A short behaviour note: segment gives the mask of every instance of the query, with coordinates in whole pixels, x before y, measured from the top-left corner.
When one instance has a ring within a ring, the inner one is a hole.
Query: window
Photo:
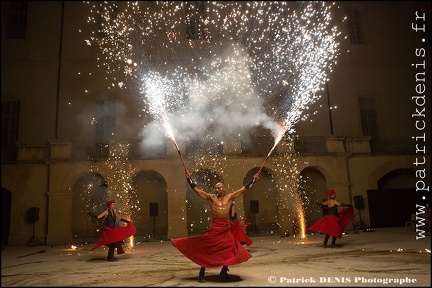
[[[206,38],[205,27],[204,23],[205,13],[205,4],[201,1],[189,3],[186,7],[186,29],[187,39],[197,40]]]
[[[359,11],[354,9],[346,9],[347,17],[347,21],[350,38],[350,43],[353,44],[365,44],[365,40],[363,36],[362,26],[361,15]]]
[[[20,110],[20,100],[6,100],[1,102],[1,110],[2,114],[1,119],[1,142],[2,162],[16,161],[18,153],[18,148],[17,144],[18,140],[19,120]]]
[[[27,23],[28,1],[9,1],[8,11],[7,11],[6,34],[6,39],[26,39]]]
[[[115,137],[115,124],[116,106],[114,100],[106,100],[102,101],[97,101],[95,111],[96,125],[95,123],[96,146],[102,148],[102,155],[107,155],[108,151],[109,151],[108,146],[108,139]]]
[[[375,99],[368,97],[360,97],[359,100],[360,116],[361,118],[362,130],[363,135],[373,136],[378,137],[379,135],[377,116],[376,110]]]

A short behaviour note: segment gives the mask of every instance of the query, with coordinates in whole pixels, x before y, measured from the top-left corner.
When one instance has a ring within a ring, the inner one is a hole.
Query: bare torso
[[[206,193],[206,192],[196,187],[196,184],[192,186],[191,182],[190,184],[193,190],[199,197],[208,201],[212,213],[212,217],[223,218],[229,218],[229,211],[232,204],[234,200],[238,198],[243,192],[247,190],[246,186],[243,186],[239,189],[225,196],[225,187],[223,183],[219,182],[215,184],[215,194]],[[254,176],[254,180],[247,185],[251,185],[258,179],[259,175],[257,172]],[[190,173],[189,175],[188,171],[186,175],[189,182],[191,181],[189,177]]]
[[[223,218],[227,218],[229,217],[229,213],[230,207],[233,201],[229,195],[223,196],[219,198],[219,197],[212,195],[208,198],[208,202],[212,213],[212,217]]]

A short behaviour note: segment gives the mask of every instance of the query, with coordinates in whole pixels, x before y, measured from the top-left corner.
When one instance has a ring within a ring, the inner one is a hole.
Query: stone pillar
[[[188,234],[187,229],[187,224],[186,201],[186,185],[182,190],[171,189],[167,189],[168,197],[168,225],[167,238],[169,239],[183,237],[187,237]]]
[[[72,193],[62,193],[58,191],[53,192],[47,192],[48,200],[48,229],[46,245],[63,245],[72,242],[72,212]]]
[[[48,179],[49,179],[47,195],[47,234],[46,245],[55,245],[68,244],[72,242],[72,222],[73,217],[72,213],[73,201],[73,192],[71,187],[65,183],[71,184],[70,179],[68,179],[68,175],[70,175],[71,165],[67,163],[57,162],[59,163],[53,163],[49,165],[49,172]]]

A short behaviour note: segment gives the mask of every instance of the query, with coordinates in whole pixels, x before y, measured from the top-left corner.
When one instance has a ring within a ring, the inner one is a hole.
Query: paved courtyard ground
[[[159,287],[207,286],[220,287],[246,286],[291,287],[321,287],[325,286],[358,287],[431,287],[431,272],[430,235],[417,240],[418,234],[411,228],[400,227],[375,229],[371,232],[349,232],[336,242],[341,246],[334,249],[321,247],[324,235],[317,233],[310,235],[303,241],[291,236],[269,235],[252,237],[254,243],[246,249],[254,256],[246,262],[229,267],[230,282],[221,282],[219,278],[219,268],[207,269],[206,283],[197,283],[199,267],[181,254],[170,242],[158,239],[134,239],[134,248],[128,247],[125,254],[116,256],[119,260],[115,262],[106,262],[107,250],[103,247],[90,251],[92,243],[71,243],[71,245],[49,246],[7,246],[1,254],[1,287],[31,287],[44,286],[87,287],[91,286],[108,287],[152,286]],[[72,244],[78,246],[74,250]]]

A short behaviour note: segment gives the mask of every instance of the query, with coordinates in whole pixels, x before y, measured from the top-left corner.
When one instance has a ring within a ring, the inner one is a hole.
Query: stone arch
[[[395,170],[402,169],[415,169],[415,166],[404,158],[405,159],[392,159],[378,166],[375,170],[371,171],[371,172],[368,177],[368,190],[371,189],[378,189],[378,181],[387,174]]]
[[[376,189],[368,189],[367,196],[370,220],[371,227],[392,227],[403,226],[405,222],[410,220],[412,216],[417,210],[417,205],[424,205],[427,201],[425,195],[416,190],[417,181],[416,172],[416,167],[408,161],[401,161],[397,160],[387,161],[375,169],[370,175],[368,180],[370,186],[375,185]],[[430,186],[430,178],[422,179],[424,185]],[[383,216],[382,211],[388,211]]]
[[[254,230],[259,230],[264,232],[264,230],[278,232],[279,228],[280,215],[278,208],[280,203],[279,199],[278,190],[274,180],[275,176],[272,169],[265,167],[261,170],[259,179],[253,186],[253,187],[244,193],[243,196],[245,216],[247,220],[252,225],[247,229],[251,235]],[[252,179],[254,174],[258,172],[259,168],[253,168],[247,172],[244,182],[248,182]],[[252,213],[252,207],[256,205],[258,206],[258,213]],[[255,224],[258,229],[253,229]],[[256,204],[251,204],[254,200]]]
[[[75,165],[74,164],[73,169],[64,169],[67,171],[63,177],[61,177],[62,181],[62,182],[58,184],[60,186],[56,187],[52,187],[51,189],[53,189],[58,192],[63,194],[67,194],[71,193],[71,191],[77,180],[84,174],[88,172],[92,171],[90,166],[86,165]],[[96,172],[95,173],[102,175],[104,174],[97,172]]]
[[[1,182],[1,186],[11,192],[14,193],[14,191],[16,191],[15,193],[19,192],[21,196],[23,194],[23,190],[21,184],[20,186],[20,181],[19,181],[16,179],[14,179],[2,171]]]
[[[321,158],[323,159],[315,158],[304,158],[305,165],[299,168],[300,172],[301,171],[306,168],[313,168],[320,172],[324,177],[326,181],[326,190],[334,186],[338,186],[342,183],[346,183],[347,179],[346,180],[347,176],[340,174],[340,171],[346,172],[345,166],[346,164],[346,157],[331,157],[329,158]]]
[[[129,194],[130,217],[134,222],[137,228],[136,235],[145,237],[146,238],[158,238],[167,235],[168,227],[168,205],[167,184],[165,178],[157,171],[150,169],[145,169],[136,172],[131,179],[131,190]],[[150,212],[150,205],[153,209],[157,209],[156,214]]]
[[[404,169],[403,168],[399,169],[393,170],[384,175],[377,181],[378,189],[393,189],[410,188],[414,188],[416,179],[415,172],[413,169]]]
[[[290,197],[286,205],[280,205],[279,219],[281,224],[281,233],[290,233],[290,228],[294,234],[306,232],[306,227],[319,219],[322,215],[321,207],[314,204],[317,200],[326,198],[326,192],[328,189],[336,186],[340,187],[347,187],[346,181],[346,175],[336,169],[341,166],[345,166],[345,157],[331,157],[330,162],[328,158],[319,159],[317,158],[302,158],[300,162],[295,157],[294,159],[296,166],[295,175],[290,176],[293,183],[290,188]],[[279,185],[286,185],[285,177],[282,172],[278,172],[278,179],[276,179]],[[316,179],[303,180],[302,178],[307,176],[308,171],[316,174]],[[278,201],[283,201],[284,197],[280,191]],[[313,187],[313,191],[305,186]]]
[[[307,166],[301,171],[299,175],[304,180],[305,184],[299,192],[301,195],[303,207],[305,215],[305,223],[309,226],[323,216],[321,206],[315,203],[320,203],[327,198],[326,192],[327,190],[327,180],[322,172],[324,169],[318,166],[312,167]]]
[[[19,214],[23,216],[19,217],[11,217],[11,215],[2,217],[2,222],[4,217],[10,217],[8,226],[19,226],[24,221],[23,218],[25,214],[25,209],[28,207],[23,207],[22,202],[23,195],[24,193],[23,188],[20,182],[2,171],[1,182],[2,190],[6,190],[8,194],[7,199],[8,198],[9,211],[20,211]],[[2,209],[2,213],[7,211]],[[3,206],[3,200],[2,203]],[[9,235],[9,230],[8,235]]]
[[[97,220],[88,216],[88,211],[98,214],[105,210],[108,199],[108,188],[104,178],[98,173],[90,171],[82,171],[82,173],[77,175],[75,182],[72,189],[72,228],[72,237],[83,239],[99,237],[104,224],[103,221]]]

